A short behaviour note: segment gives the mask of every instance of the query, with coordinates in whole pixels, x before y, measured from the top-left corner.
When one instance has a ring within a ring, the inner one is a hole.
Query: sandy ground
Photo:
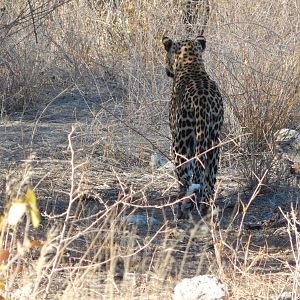
[[[167,122],[148,117],[144,118],[131,113],[130,107],[113,100],[112,93],[118,93],[116,87],[107,83],[102,86],[103,93],[82,96],[77,90],[71,90],[53,100],[47,107],[37,108],[3,118],[0,123],[1,160],[2,202],[4,207],[4,184],[6,175],[10,172],[18,176],[24,171],[24,163],[32,156],[32,184],[37,195],[42,216],[41,231],[32,233],[32,237],[43,239],[47,230],[64,217],[54,217],[64,213],[69,208],[74,218],[69,218],[73,226],[68,235],[74,235],[90,226],[89,233],[73,240],[63,254],[70,265],[83,264],[81,257],[88,252],[84,265],[93,260],[98,251],[87,248],[95,236],[94,231],[100,227],[103,232],[107,229],[103,218],[99,217],[106,207],[123,198],[119,216],[120,220],[131,214],[155,218],[155,224],[138,225],[136,229],[128,228],[118,235],[118,243],[135,237],[134,247],[147,245],[143,251],[124,259],[126,267],[121,268],[123,281],[117,282],[114,288],[108,288],[108,278],[102,270],[97,269],[82,275],[68,275],[65,281],[74,280],[80,289],[68,290],[69,297],[75,291],[76,297],[88,299],[107,299],[108,295],[113,299],[157,299],[158,295],[165,295],[166,299],[170,299],[174,284],[181,278],[209,272],[218,274],[220,266],[216,253],[216,239],[223,241],[222,263],[229,271],[239,267],[247,273],[250,269],[257,276],[265,276],[263,282],[273,280],[272,274],[283,274],[290,272],[296,264],[294,255],[291,250],[291,242],[296,243],[295,235],[289,236],[287,229],[287,222],[282,213],[290,211],[291,205],[296,206],[299,200],[299,188],[287,186],[267,188],[251,202],[246,214],[241,214],[255,191],[243,189],[237,171],[229,168],[221,169],[218,184],[217,204],[219,209],[217,226],[213,235],[210,227],[195,213],[193,222],[184,221],[176,222],[171,206],[161,207],[176,199],[176,183],[172,171],[167,169],[153,169],[149,165],[151,155],[159,149],[169,155],[169,143]],[[239,282],[244,287],[245,299],[256,299],[255,293],[262,293],[245,283]],[[227,282],[233,291],[234,299],[242,299],[232,286],[237,284],[239,276],[230,276]],[[72,177],[74,182],[73,198],[80,194],[79,199],[69,206]],[[66,286],[56,284],[55,293],[61,295]],[[265,293],[265,299],[269,299],[267,294],[277,294],[279,287]],[[74,176],[71,177],[72,170],[71,157],[74,150]],[[248,261],[244,260],[247,247]],[[65,274],[58,272],[60,278],[64,278]],[[101,244],[106,238],[98,238]],[[52,292],[47,297],[54,297]]]

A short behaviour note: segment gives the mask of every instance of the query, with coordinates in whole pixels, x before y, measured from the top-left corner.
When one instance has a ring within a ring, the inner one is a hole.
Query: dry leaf
[[[30,244],[29,248],[40,248],[44,245],[43,244],[40,240],[33,240],[29,242],[31,243]]]
[[[20,220],[24,214],[26,210],[26,204],[22,202],[14,202],[10,208],[8,214],[7,221],[9,225],[11,225],[15,226]]]
[[[0,262],[7,260],[10,254],[8,250],[0,250]]]

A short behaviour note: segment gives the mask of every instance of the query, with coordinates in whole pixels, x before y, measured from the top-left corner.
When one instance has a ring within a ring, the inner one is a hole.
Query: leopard
[[[202,217],[206,215],[215,194],[215,190],[216,178],[219,166],[220,152],[220,135],[224,119],[224,114],[223,97],[217,84],[208,74],[204,65],[203,54],[206,47],[206,39],[202,34],[193,39],[191,38],[175,41],[165,35],[162,39],[162,43],[166,52],[165,65],[165,70],[168,77],[172,78],[173,82],[171,97],[169,104],[169,124],[172,140],[172,154],[176,173],[179,184],[179,198],[176,210],[176,215],[178,219],[187,219],[192,218],[192,212],[195,206]]]

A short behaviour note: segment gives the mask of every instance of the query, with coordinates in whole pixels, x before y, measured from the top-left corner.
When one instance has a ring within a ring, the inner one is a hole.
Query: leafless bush
[[[53,12],[68,1],[42,1],[38,3],[32,3],[29,1],[15,0],[17,1],[4,1],[1,3],[0,40],[1,44],[0,49],[1,56],[0,65],[0,76],[1,88],[0,93],[1,97],[1,112],[9,112],[22,111],[27,108],[31,107],[42,100],[45,96],[43,90],[48,83],[48,79],[45,75],[49,67],[49,53],[47,48],[47,44],[39,35],[41,28]]]
[[[299,62],[298,58],[299,48],[296,39],[294,22],[298,17],[296,13],[296,3],[292,1],[288,3],[274,3],[269,6],[263,1],[255,4],[250,4],[218,3],[213,9],[216,26],[212,26],[212,62],[209,66],[216,77],[220,82],[227,100],[227,104],[236,123],[236,132],[245,134],[241,142],[241,152],[237,152],[240,157],[240,169],[244,177],[249,179],[248,183],[253,187],[256,183],[255,176],[261,177],[265,171],[272,168],[274,152],[273,147],[273,136],[275,131],[283,127],[293,127],[297,125],[292,123],[299,96]],[[268,175],[266,181],[273,181]],[[225,131],[229,129],[225,127]]]
[[[24,257],[25,272],[18,273],[11,269],[11,275],[23,277],[18,282],[20,291],[29,282],[29,294],[39,300],[41,296],[69,298],[85,298],[89,293],[95,297],[134,299],[142,295],[163,295],[170,296],[174,279],[206,272],[214,273],[230,286],[233,300],[264,295],[265,299],[278,298],[284,288],[292,286],[297,290],[298,246],[296,216],[286,217],[293,232],[287,242],[296,247],[293,252],[296,267],[287,262],[289,257],[278,258],[278,252],[259,240],[259,247],[252,244],[253,236],[244,231],[243,222],[250,205],[264,184],[281,181],[282,177],[274,164],[273,133],[283,127],[295,127],[294,110],[299,104],[299,45],[297,39],[299,18],[296,1],[212,1],[210,8],[210,17],[205,27],[208,47],[205,56],[207,70],[220,85],[226,102],[226,119],[224,129],[223,165],[239,171],[248,186],[257,187],[248,206],[238,199],[239,206],[226,230],[220,229],[213,218],[195,225],[192,229],[170,227],[166,217],[160,227],[141,235],[124,225],[124,217],[141,210],[153,209],[164,213],[174,202],[163,203],[157,195],[155,204],[150,204],[146,195],[148,185],[159,184],[164,198],[177,184],[171,173],[150,176],[143,168],[148,164],[150,154],[158,149],[168,155],[169,142],[167,106],[171,86],[164,74],[161,40],[163,33],[175,38],[200,34],[206,19],[200,11],[195,23],[187,31],[184,22],[182,1],[54,1],[3,1],[0,8],[0,94],[2,113],[23,110],[45,103],[59,94],[71,90],[88,102],[90,96],[99,100],[99,111],[91,111],[92,120],[90,128],[94,136],[82,132],[82,151],[78,154],[72,143],[73,130],[66,146],[70,170],[64,165],[64,174],[70,171],[67,181],[60,173],[47,188],[58,183],[60,192],[68,195],[68,205],[62,214],[45,215],[50,225],[62,222],[58,230],[51,230],[47,237],[45,228],[40,239],[45,241],[37,259]],[[99,211],[87,214],[85,210],[89,203],[81,198],[85,183],[95,188],[108,168],[111,181],[123,192],[121,199],[114,195],[112,202],[107,203],[96,197]],[[114,167],[133,173],[138,166],[140,173],[134,175],[140,182],[142,176],[149,177],[138,190],[122,180]],[[264,274],[266,267],[275,262],[286,273]],[[233,227],[240,209],[242,210],[241,227]],[[14,297],[12,284],[5,294]],[[96,169],[95,179],[86,174]],[[14,231],[14,248],[18,239]],[[76,162],[77,155],[85,162]],[[90,148],[85,148],[87,143],[94,143]],[[109,105],[101,102],[109,98]],[[101,165],[107,160],[110,165]],[[50,194],[55,199],[61,196]],[[249,284],[253,278],[256,284]]]

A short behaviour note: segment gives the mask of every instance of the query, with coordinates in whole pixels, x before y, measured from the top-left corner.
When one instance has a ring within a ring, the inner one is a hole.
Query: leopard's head
[[[166,51],[166,74],[170,77],[174,77],[174,76],[179,65],[185,65],[190,64],[198,60],[202,60],[202,54],[206,47],[206,39],[202,36],[197,36],[194,40],[188,39],[190,40],[173,41],[168,37],[164,36],[162,39],[163,44]]]

